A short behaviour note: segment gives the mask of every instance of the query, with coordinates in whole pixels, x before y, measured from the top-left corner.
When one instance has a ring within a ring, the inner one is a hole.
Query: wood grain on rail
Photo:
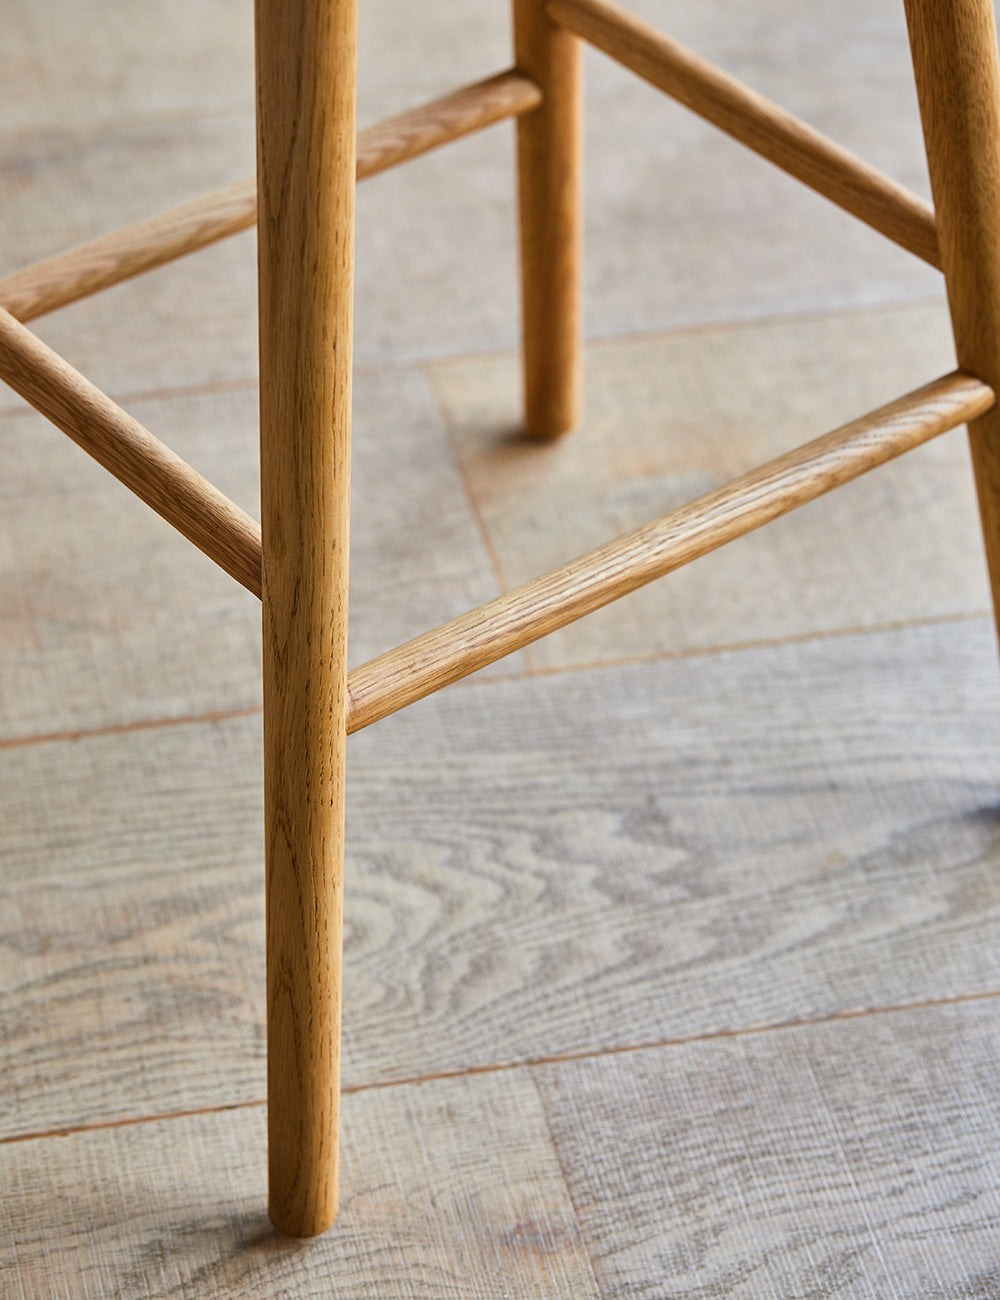
[[[925,202],[769,100],[750,89],[609,0],[551,0],[546,9],[550,16],[719,128],[928,263],[941,268],[934,214]]]
[[[254,520],[7,312],[0,308],[0,378],[242,585],[259,597],[261,590],[261,530]]]
[[[69,250],[0,280],[0,305],[24,323],[249,228],[256,223],[256,181],[251,177],[165,212]],[[391,118],[358,133],[356,179],[364,179],[508,117],[527,112],[540,104],[543,96],[537,85],[518,71],[508,70]]]
[[[990,409],[996,401],[992,388],[960,370],[930,383],[910,394],[778,458],[689,503],[384,654],[349,673],[348,732],[356,731],[751,531],[945,431]]]

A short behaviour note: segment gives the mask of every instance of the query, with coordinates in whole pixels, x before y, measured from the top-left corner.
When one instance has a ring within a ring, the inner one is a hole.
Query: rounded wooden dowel
[[[518,69],[541,87],[544,98],[540,107],[518,118],[517,132],[524,420],[527,431],[545,438],[564,434],[579,421],[582,377],[581,281],[582,265],[582,46],[575,36],[549,19],[542,0],[513,0],[515,60]]]
[[[259,524],[6,311],[0,308],[0,378],[162,517],[256,596],[261,595],[261,538]]]
[[[469,85],[361,131],[358,136],[357,179],[361,180],[502,120],[528,112],[538,107],[543,99],[542,91],[534,81],[517,70],[511,69]]]
[[[958,371],[740,477],[715,490],[354,669],[349,676],[348,732],[357,731],[749,532],[994,406],[994,390],[975,378]]]
[[[0,280],[0,304],[24,323],[251,227],[256,223],[256,179],[249,178],[168,211],[67,251]],[[360,181],[486,126],[537,107],[543,98],[537,85],[515,70],[508,70],[450,93],[369,128],[359,133],[356,174]]]
[[[1000,383],[1000,68],[993,8],[990,0],[906,0],[906,13],[952,325],[959,364],[996,388]],[[995,407],[969,426],[970,444],[995,614],[1000,628],[1000,412]]]
[[[269,1172],[271,1220],[284,1233],[305,1238],[323,1231],[338,1213],[338,1180],[349,509],[357,0],[256,0],[263,638]]]
[[[549,0],[548,15],[707,120],[932,266],[940,267],[934,212],[924,201],[803,122],[609,0]]]

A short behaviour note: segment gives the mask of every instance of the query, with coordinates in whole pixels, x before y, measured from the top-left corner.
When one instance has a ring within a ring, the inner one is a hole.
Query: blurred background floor
[[[345,963],[343,1198],[338,1224],[311,1244],[279,1240],[266,1223],[259,606],[7,390],[0,394],[0,1078],[0,1282],[10,1297],[749,1297],[994,1297],[1000,1290],[1000,676],[964,435],[960,430],[350,740]],[[940,277],[593,53],[587,54],[587,413],[581,430],[553,446],[519,436],[512,127],[503,125],[365,183],[359,194],[351,634],[356,663],[953,367]],[[253,164],[252,8],[247,1],[7,0],[0,63],[0,274],[249,174]],[[252,231],[37,322],[38,332],[246,509],[257,515],[255,257]],[[927,188],[901,3],[896,0],[645,0],[632,8],[920,192]],[[363,125],[509,64],[508,13],[492,0],[362,3],[360,115]]]

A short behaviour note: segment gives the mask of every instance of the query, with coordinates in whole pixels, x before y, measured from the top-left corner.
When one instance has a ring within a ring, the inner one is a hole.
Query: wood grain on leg
[[[775,459],[686,504],[385,653],[350,671],[348,731],[353,733],[746,534],[991,408],[996,400],[992,389],[972,377],[957,371]]]
[[[541,436],[557,436],[572,428],[579,418],[581,375],[582,144],[582,47],[576,36],[549,20],[540,0],[513,0],[516,68],[539,85],[545,97],[543,105],[519,118],[517,131],[524,384],[524,421],[528,431]]]
[[[1000,379],[1000,69],[993,9],[989,0],[906,0],[906,11],[942,257],[959,364],[994,387]],[[970,444],[995,610],[1000,615],[1000,414],[995,407],[969,423]]]
[[[260,309],[264,708],[270,1214],[276,1227],[294,1236],[313,1236],[328,1227],[337,1213],[347,604],[356,86],[356,0],[257,0],[258,178]]]

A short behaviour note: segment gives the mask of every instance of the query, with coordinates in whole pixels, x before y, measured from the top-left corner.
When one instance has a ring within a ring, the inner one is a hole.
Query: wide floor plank
[[[180,1298],[195,1300],[347,1296],[377,1300],[494,1300],[499,1294],[520,1300],[587,1300],[598,1295],[534,1086],[529,1078],[507,1075],[376,1091],[345,1098],[341,1213],[333,1230],[311,1243],[277,1238],[266,1218],[265,1112],[259,1107],[0,1146],[0,1181],[4,1188],[5,1231],[0,1235],[0,1286],[9,1300]]]
[[[712,1297],[721,1300],[771,1300],[773,1296],[877,1300],[961,1300],[1000,1293],[997,1225],[1000,1220],[1000,998],[977,1003],[894,1014],[541,1068],[534,1071],[604,1300]]]
[[[1000,693],[992,632],[985,620],[577,674],[461,685],[354,737],[349,748],[344,1077],[348,1086],[640,1044],[1000,989],[1000,891],[997,887]],[[259,717],[0,750],[2,1071],[8,1082],[3,1131],[9,1134],[256,1099],[264,1094]]]

